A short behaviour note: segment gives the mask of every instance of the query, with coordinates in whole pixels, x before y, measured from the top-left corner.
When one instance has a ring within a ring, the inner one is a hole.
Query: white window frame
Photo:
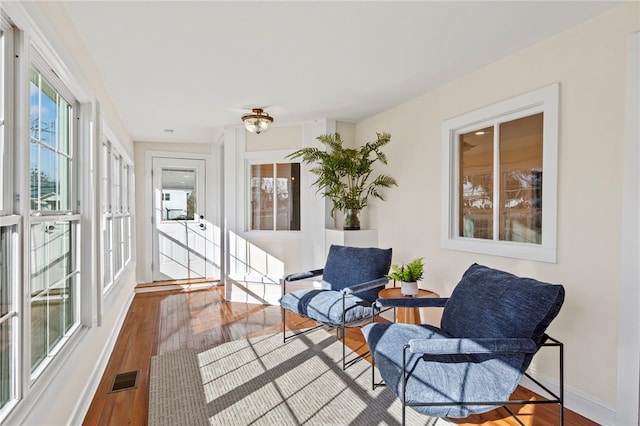
[[[116,286],[133,257],[132,252],[131,221],[131,213],[132,193],[131,189],[132,161],[127,157],[110,127],[105,122],[100,153],[100,210],[101,220],[100,245],[100,266],[101,286],[103,294],[107,294]],[[104,261],[107,255],[109,259],[109,265]],[[119,256],[118,263],[114,256]],[[105,233],[108,225],[109,232]]]
[[[63,335],[56,345],[47,352],[44,359],[34,368],[29,360],[27,368],[31,370],[30,378],[33,383],[47,368],[51,362],[80,327],[81,323],[81,313],[80,296],[81,278],[80,269],[81,257],[79,236],[80,232],[80,218],[78,196],[79,183],[78,164],[79,155],[78,148],[79,128],[77,119],[81,114],[80,104],[73,94],[54,72],[44,57],[38,54],[36,49],[33,45],[30,50],[30,61],[27,69],[29,74],[24,77],[29,85],[31,69],[36,69],[53,89],[67,101],[72,109],[69,118],[70,130],[69,151],[68,156],[71,161],[69,169],[70,180],[69,195],[70,202],[69,209],[61,211],[31,210],[27,226],[26,238],[31,252],[31,234],[33,225],[41,223],[69,223],[73,238],[69,249],[71,253],[72,271],[59,282],[70,279],[74,297],[73,314],[73,324]],[[25,286],[25,300],[28,308],[31,303],[31,282]],[[56,287],[57,283],[47,283],[47,291]],[[31,346],[29,345],[29,354],[27,359],[31,360]],[[29,318],[29,333],[33,332]],[[27,271],[31,271],[32,266],[30,262]],[[30,156],[30,146],[26,149]],[[27,98],[24,102],[29,102]]]
[[[12,164],[10,160],[12,153],[12,126],[7,124],[12,123],[11,106],[13,99],[13,69],[12,65],[13,49],[13,27],[4,15],[0,14],[0,31],[3,35],[0,39],[0,93],[4,94],[0,102],[0,215],[6,215],[11,213],[11,191],[13,183],[12,179],[13,175]]]
[[[21,290],[19,285],[21,281],[20,276],[21,252],[19,248],[22,236],[21,229],[21,217],[18,215],[11,215],[7,216],[0,216],[0,228],[5,228],[12,229],[12,234],[9,242],[10,250],[5,258],[9,271],[7,278],[10,291],[10,308],[5,316],[0,318],[0,325],[8,324],[10,328],[10,333],[11,337],[8,351],[10,359],[9,401],[0,409],[0,423],[8,414],[19,401],[21,393],[20,369],[21,351],[20,343],[21,339],[20,320],[21,322],[21,307],[19,298]]]
[[[559,83],[550,85],[461,115],[445,121],[442,127],[442,162],[443,166],[442,185],[441,243],[443,248],[447,249],[544,262],[557,263],[557,173],[558,139]],[[491,240],[461,237],[459,230],[459,174],[460,157],[458,135],[535,114],[544,112],[543,125],[543,173],[542,196],[542,237],[541,244],[499,241],[497,235]]]
[[[0,423],[17,404],[21,394],[21,372],[20,368],[21,352],[21,335],[20,322],[22,318],[22,308],[20,302],[21,289],[20,268],[22,260],[20,248],[21,240],[21,216],[12,214],[13,177],[12,144],[12,110],[11,106],[13,102],[13,52],[14,30],[9,20],[0,12],[0,92],[3,96],[0,100],[0,228],[10,229],[11,234],[8,241],[9,249],[7,253],[0,253],[3,257],[4,266],[7,270],[7,288],[9,292],[7,313],[0,317],[0,326],[7,326],[11,337],[5,350],[9,360],[9,376],[8,387],[9,393],[7,402],[0,410]]]

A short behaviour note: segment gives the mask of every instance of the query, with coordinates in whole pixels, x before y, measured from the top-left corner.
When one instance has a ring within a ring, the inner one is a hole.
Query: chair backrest
[[[441,328],[454,337],[480,338],[484,337],[489,338],[509,337],[532,338],[538,345],[542,343],[546,329],[558,313],[563,303],[565,294],[563,286],[545,283],[529,278],[518,277],[512,274],[480,265],[474,263],[465,273],[448,300],[443,313]]]
[[[366,282],[385,277],[389,272],[392,254],[392,248],[384,249],[369,247],[366,248],[335,245],[331,245],[323,273],[323,280],[330,284],[332,290],[340,290],[346,287]],[[363,299],[372,302],[376,300],[379,289],[375,289],[355,294]]]

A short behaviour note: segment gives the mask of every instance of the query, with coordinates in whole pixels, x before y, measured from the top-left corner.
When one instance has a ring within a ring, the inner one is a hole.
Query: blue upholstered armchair
[[[291,338],[325,325],[337,327],[339,336],[343,343],[343,368],[346,368],[344,328],[358,326],[371,320],[373,305],[377,298],[378,292],[385,287],[391,262],[392,249],[366,248],[331,245],[324,268],[290,275],[284,279],[283,296],[280,300],[282,311],[284,342]],[[301,316],[312,319],[321,324],[316,327],[287,336],[285,325],[286,311],[291,311]],[[286,287],[287,283],[322,276],[322,289],[304,289],[287,293]]]
[[[381,306],[437,306],[444,307],[440,328],[428,325],[413,325],[389,323],[372,323],[362,329],[375,364],[386,385],[403,401],[403,417],[407,406],[429,416],[461,418],[488,411],[503,406],[513,415],[507,406],[513,404],[548,403],[560,404],[560,423],[563,424],[563,345],[544,333],[558,313],[564,300],[564,288],[560,285],[547,284],[528,278],[520,278],[509,273],[474,264],[466,271],[449,298],[431,299],[380,299],[375,304]],[[556,347],[559,353],[559,393],[554,393],[525,372],[534,356],[541,347]],[[549,396],[535,401],[508,401],[525,373]]]

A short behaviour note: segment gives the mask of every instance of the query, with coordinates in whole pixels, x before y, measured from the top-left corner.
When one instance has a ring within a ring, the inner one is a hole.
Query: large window
[[[102,263],[103,291],[107,291],[118,278],[131,258],[131,233],[130,186],[131,182],[130,165],[125,161],[123,156],[110,140],[106,139],[102,146],[101,177],[102,181],[101,190],[102,234]]]
[[[74,125],[74,101],[54,86],[55,76],[42,73],[41,69],[49,69],[41,64],[32,66],[30,78],[30,204],[31,211],[30,228],[30,336],[31,372],[37,376],[79,322],[79,264],[77,235],[80,217],[74,209],[74,196],[76,185],[74,174],[74,138],[76,133]]]
[[[447,248],[535,260],[555,262],[556,208],[557,120],[558,86],[554,85],[448,120],[443,127],[443,140],[447,157],[445,199],[443,203],[448,209],[443,216],[446,220],[443,245]]]
[[[0,423],[6,412],[17,402],[18,394],[17,390],[19,374],[18,365],[19,332],[20,306],[18,301],[19,287],[18,271],[20,258],[19,234],[20,230],[20,217],[16,215],[11,215],[12,211],[10,199],[12,193],[10,180],[13,173],[9,145],[11,138],[10,127],[7,122],[11,116],[6,113],[10,110],[12,100],[11,91],[13,28],[4,16],[0,15]]]
[[[460,178],[458,192],[460,197],[458,217],[460,223],[458,236],[491,240],[523,242],[541,244],[542,226],[542,163],[543,141],[543,112],[526,117],[501,123],[475,131],[460,134],[458,138]]]
[[[257,164],[251,165],[250,179],[251,211],[250,230],[275,230],[279,231],[292,230],[300,230],[300,163],[271,163],[269,164]]]

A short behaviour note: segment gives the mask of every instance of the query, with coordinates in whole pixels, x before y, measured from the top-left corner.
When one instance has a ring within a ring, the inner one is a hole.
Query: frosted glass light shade
[[[262,109],[257,108],[251,113],[249,113],[242,116],[242,119],[247,130],[247,131],[258,134],[265,132],[269,129],[270,125],[274,120],[268,113],[264,113]]]

